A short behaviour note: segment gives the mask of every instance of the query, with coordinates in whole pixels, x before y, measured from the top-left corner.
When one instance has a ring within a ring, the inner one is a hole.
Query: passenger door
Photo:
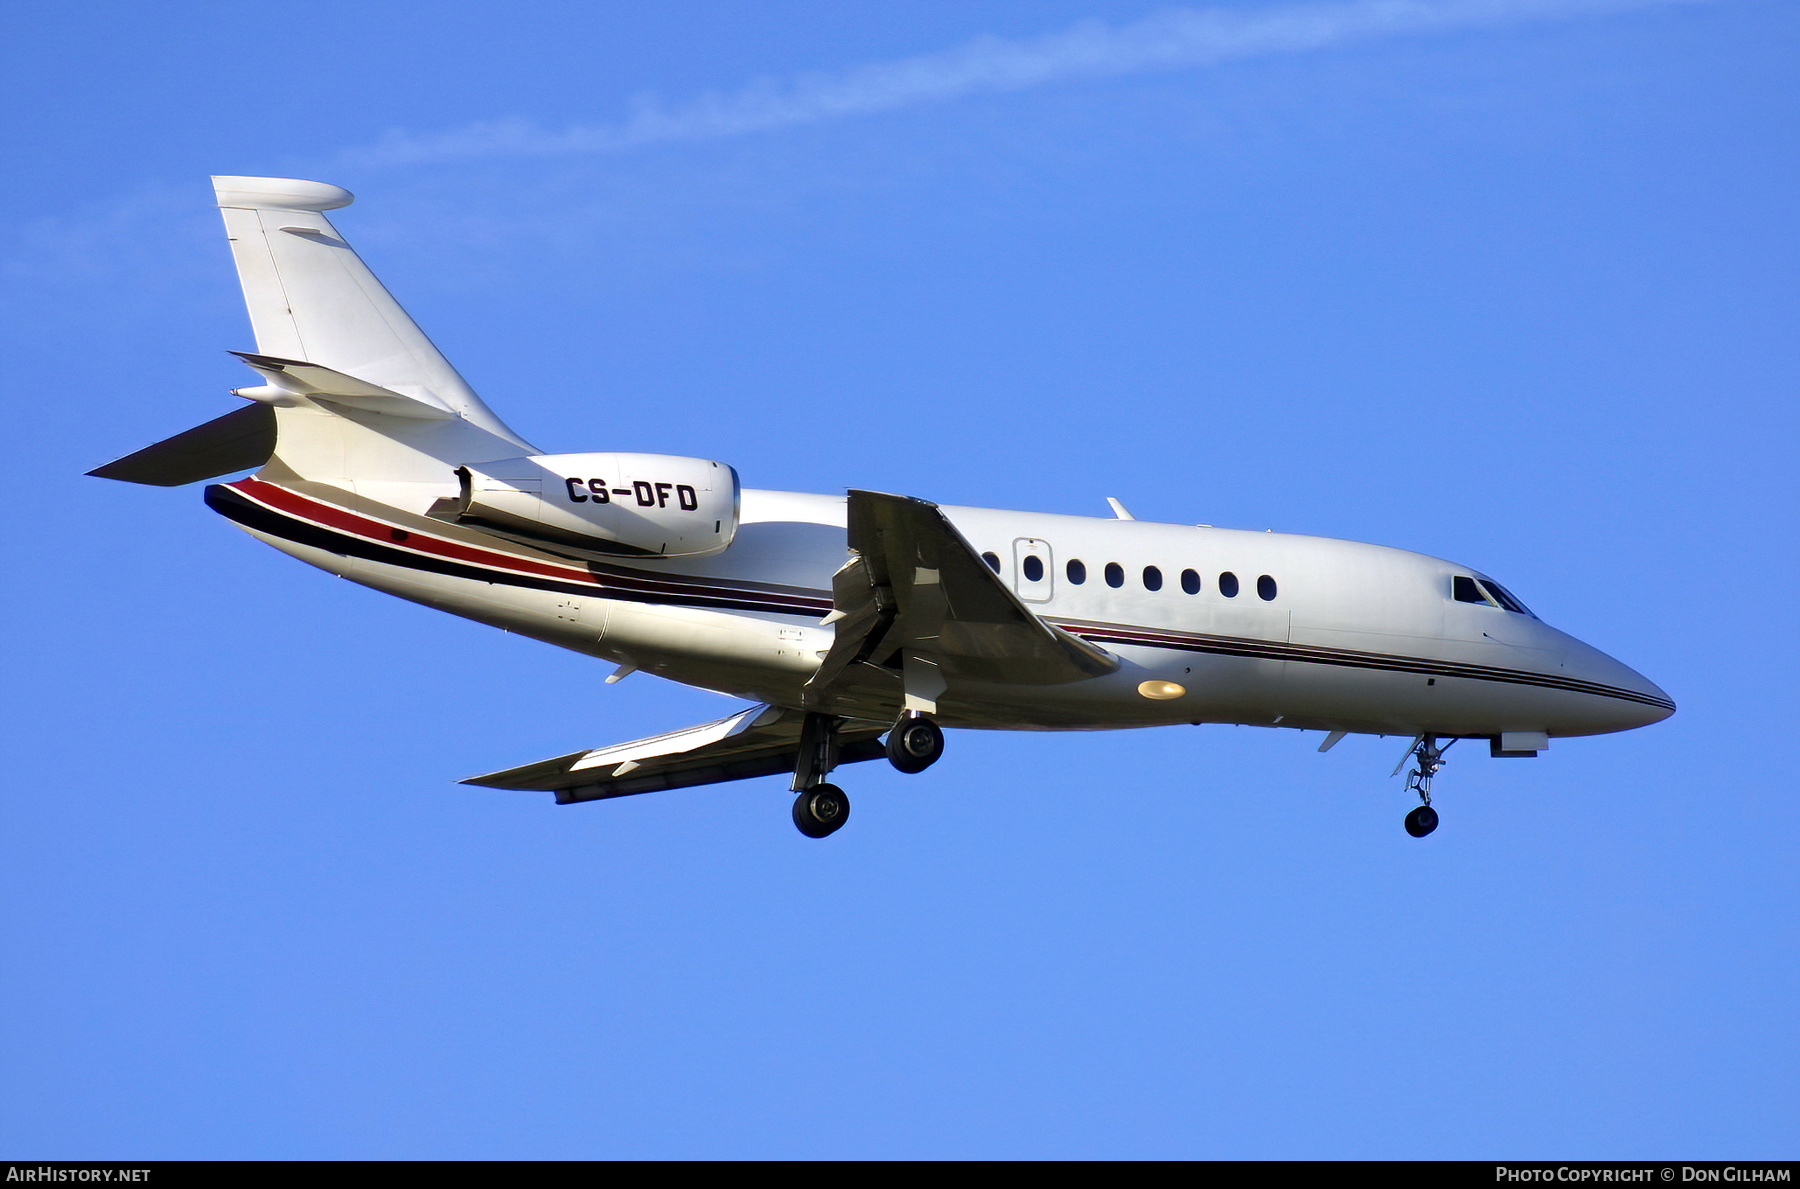
[[[1033,538],[1019,538],[1014,541],[1014,569],[1015,589],[1022,600],[1029,602],[1044,602],[1049,600],[1053,593],[1052,553],[1047,541]]]

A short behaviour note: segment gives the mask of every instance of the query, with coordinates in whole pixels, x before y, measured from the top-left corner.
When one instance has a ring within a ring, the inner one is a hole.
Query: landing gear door
[[[1021,538],[1014,541],[1013,568],[1016,592],[1026,602],[1044,602],[1052,597],[1053,585],[1052,553],[1047,541],[1030,538]]]

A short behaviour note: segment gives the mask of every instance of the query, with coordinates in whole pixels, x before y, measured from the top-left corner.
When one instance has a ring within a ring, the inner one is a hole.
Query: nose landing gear
[[[1401,763],[1403,767],[1408,759],[1414,760],[1415,767],[1408,775],[1406,788],[1419,794],[1422,804],[1407,814],[1404,823],[1406,831],[1415,838],[1422,838],[1433,832],[1438,826],[1438,813],[1431,807],[1430,788],[1433,777],[1444,765],[1444,753],[1457,741],[1453,739],[1440,749],[1436,744],[1436,735],[1420,735]]]

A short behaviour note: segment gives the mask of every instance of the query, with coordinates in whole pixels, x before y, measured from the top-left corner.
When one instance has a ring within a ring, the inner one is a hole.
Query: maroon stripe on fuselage
[[[275,513],[361,540],[382,549],[384,562],[403,565],[407,554],[478,568],[493,581],[524,579],[534,586],[550,582],[599,597],[819,617],[831,610],[830,598],[801,591],[762,590],[703,579],[674,578],[624,568],[551,563],[440,537],[414,529],[401,529],[406,535],[403,541],[393,536],[398,527],[304,495],[287,488],[251,478],[225,486]]]

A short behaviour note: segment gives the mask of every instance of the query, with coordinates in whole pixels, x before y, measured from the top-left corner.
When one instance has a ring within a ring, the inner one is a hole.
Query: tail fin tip
[[[320,212],[348,206],[354,201],[354,195],[346,189],[329,183],[299,179],[214,175],[212,179],[218,206],[222,208],[260,209]]]

